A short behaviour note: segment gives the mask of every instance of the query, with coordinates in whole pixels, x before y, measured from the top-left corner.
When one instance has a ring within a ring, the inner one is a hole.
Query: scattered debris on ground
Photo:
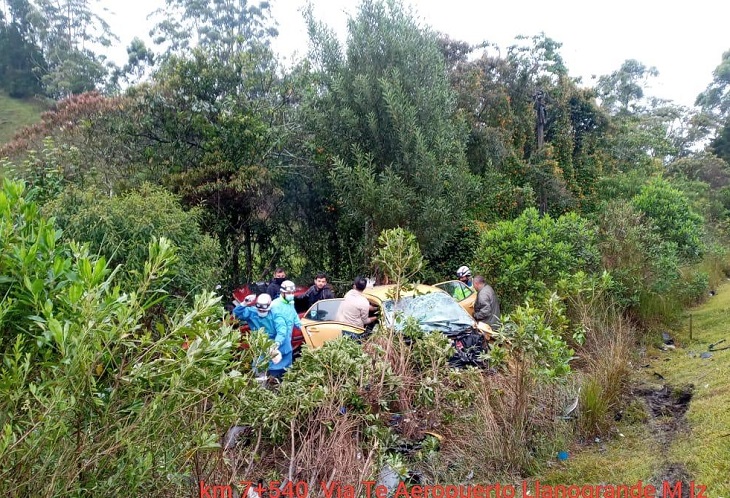
[[[652,433],[660,446],[661,455],[664,461],[662,467],[651,479],[652,484],[659,490],[663,489],[664,481],[673,487],[681,481],[682,498],[689,497],[691,477],[683,463],[672,461],[669,451],[672,442],[677,435],[690,429],[685,418],[694,390],[694,386],[673,387],[666,383],[658,388],[650,386],[642,387],[635,390],[635,394],[643,399],[649,417],[647,422]]]

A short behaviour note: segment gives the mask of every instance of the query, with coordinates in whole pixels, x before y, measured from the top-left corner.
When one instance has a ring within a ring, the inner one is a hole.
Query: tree
[[[5,9],[0,5],[0,88],[4,89],[12,97],[21,98],[43,93],[43,89],[40,79],[40,75],[47,70],[47,64],[40,49],[34,42],[32,36],[32,27],[30,23],[32,7],[27,0],[10,0],[5,3]]]
[[[703,118],[700,123],[703,135],[712,137],[710,148],[713,154],[730,162],[730,50],[723,53],[721,62],[713,72],[713,80],[704,91],[697,98],[695,104],[703,110]]]
[[[99,88],[105,81],[108,71],[108,66],[104,58],[90,47],[97,46],[107,47],[115,37],[104,19],[97,14],[93,4],[100,0],[13,0],[8,3],[8,9],[19,28],[19,32],[27,45],[38,48],[43,54],[42,58],[33,59],[34,69],[41,80],[48,95],[58,98]]]
[[[155,36],[154,42],[159,45],[166,45],[166,55],[188,53],[195,47],[203,48],[222,60],[227,60],[238,52],[250,50],[259,43],[267,45],[270,37],[276,36],[277,32],[270,18],[270,5],[268,1],[262,1],[257,5],[247,0],[165,0],[165,8],[157,10],[155,14],[164,18],[154,28],[151,33]]]
[[[38,76],[48,68],[43,55],[38,47],[24,37],[18,24],[14,22],[7,25],[0,24],[0,88],[4,89],[11,97],[22,98],[44,93],[44,89]]]
[[[254,272],[255,246],[261,241],[266,248],[272,243],[269,223],[277,210],[282,194],[276,152],[286,133],[285,125],[278,120],[278,80],[269,72],[260,68],[258,52],[239,53],[229,60],[219,58],[199,48],[188,59],[172,57],[157,75],[158,86],[142,97],[140,104],[150,109],[137,130],[143,141],[161,147],[152,160],[164,167],[167,176],[163,181],[182,197],[187,206],[201,206],[205,211],[205,224],[216,236],[227,255],[223,261],[230,286],[240,284],[242,276],[239,257],[243,250],[245,278],[252,279]]]
[[[355,270],[366,268],[376,239],[381,230],[397,226],[406,227],[416,235],[426,254],[438,249],[452,230],[458,229],[473,204],[476,182],[466,167],[464,152],[464,129],[455,113],[455,100],[448,83],[444,62],[434,33],[418,25],[408,11],[397,1],[364,0],[361,4],[357,15],[348,22],[349,41],[343,50],[331,31],[314,20],[310,11],[307,17],[312,49],[311,60],[314,67],[314,87],[303,110],[305,123],[314,132],[313,143],[333,156],[321,166],[329,169],[335,197],[340,208],[339,228],[345,240],[356,241],[348,249],[359,251]]]
[[[710,144],[710,150],[716,155],[726,161],[730,161],[730,119],[719,131]]]
[[[696,99],[695,104],[703,109],[712,119],[712,129],[716,130],[719,127],[724,126],[730,116],[730,50],[724,52],[720,63],[713,72],[713,80],[704,91]]]
[[[625,61],[619,69],[610,74],[599,77],[596,87],[603,106],[613,114],[635,114],[644,110],[644,88],[649,78],[659,76],[656,68],[646,66],[633,58]]]
[[[135,37],[127,48],[128,60],[125,65],[114,73],[113,78],[117,80],[122,77],[130,84],[141,81],[155,65],[156,59],[154,54],[139,37]]]
[[[584,201],[592,193],[600,165],[596,158],[598,139],[607,126],[607,115],[596,105],[593,91],[578,88],[576,82],[570,78],[559,51],[560,43],[542,34],[531,38],[521,37],[504,51],[490,45],[468,48],[447,38],[442,40],[442,50],[451,64],[451,83],[457,94],[459,107],[470,128],[467,153],[470,169],[483,177],[484,191],[491,193],[495,184],[504,185],[487,202],[499,216],[515,217],[522,209],[504,209],[505,200],[525,198],[528,190],[537,194],[534,205],[557,215]],[[538,113],[538,96],[544,143],[542,149],[538,145],[537,123]],[[482,56],[468,58],[463,54],[469,50]]]
[[[180,196],[185,207],[202,207],[202,226],[218,239],[225,256],[221,258],[227,285],[232,287],[247,279],[257,278],[283,252],[297,250],[289,241],[274,243],[277,236],[291,231],[290,223],[278,222],[283,197],[280,183],[288,174],[288,169],[278,167],[287,160],[279,152],[287,135],[285,94],[281,93],[270,53],[262,51],[242,52],[224,61],[199,48],[188,58],[170,57],[149,84],[132,88],[122,97],[107,98],[91,93],[64,100],[37,125],[0,151],[0,156],[6,154],[19,158],[42,146],[41,139],[48,134],[54,135],[58,147],[50,147],[54,157],[51,165],[42,154],[39,162],[61,170],[65,179],[75,184],[94,185],[100,190],[117,195],[146,181],[165,185]]]
[[[631,197],[635,193],[632,189],[642,184],[662,169],[663,165],[686,153],[691,139],[684,129],[676,127],[676,123],[688,116],[684,110],[664,100],[646,96],[645,91],[648,80],[658,74],[655,68],[649,68],[635,60],[627,60],[615,72],[600,77],[595,89],[601,101],[601,106],[610,116],[609,123],[601,140],[603,173],[602,183],[610,185],[609,191],[596,192],[599,198],[611,199],[617,194],[612,189],[624,181],[620,178],[628,174],[631,191],[617,192],[621,197]],[[640,181],[639,185],[634,184],[636,179]]]

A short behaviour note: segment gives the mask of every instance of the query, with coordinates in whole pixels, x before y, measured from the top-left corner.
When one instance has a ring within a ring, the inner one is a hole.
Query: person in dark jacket
[[[274,273],[274,277],[267,287],[266,293],[271,296],[272,300],[277,298],[280,294],[280,289],[281,285],[287,278],[286,272],[282,267],[277,267]]]
[[[477,297],[474,306],[474,318],[478,321],[484,322],[488,324],[495,330],[501,327],[500,314],[500,304],[495,292],[491,286],[487,284],[483,276],[478,275],[473,278],[474,287],[477,291]]]
[[[324,273],[318,273],[315,277],[313,285],[299,298],[306,303],[306,307],[307,309],[320,300],[327,299],[332,299],[336,297],[328,284],[328,276]]]

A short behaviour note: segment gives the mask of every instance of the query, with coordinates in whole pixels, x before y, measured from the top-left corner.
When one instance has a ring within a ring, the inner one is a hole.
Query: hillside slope
[[[649,348],[638,363],[633,390],[634,399],[621,414],[622,418],[613,437],[609,441],[595,440],[587,447],[581,448],[565,462],[553,464],[553,468],[540,478],[541,482],[553,485],[590,484],[635,485],[639,482],[657,487],[660,496],[728,497],[730,493],[730,350],[730,332],[726,326],[730,307],[730,284],[726,283],[704,304],[689,311],[681,327],[670,332],[674,345]],[[690,314],[692,319],[692,340],[689,332]],[[683,491],[677,494],[679,482]]]
[[[4,144],[10,140],[14,135],[18,131],[23,127],[34,123],[38,121],[42,112],[44,111],[44,107],[41,103],[34,101],[9,98],[5,93],[0,92],[0,145]]]

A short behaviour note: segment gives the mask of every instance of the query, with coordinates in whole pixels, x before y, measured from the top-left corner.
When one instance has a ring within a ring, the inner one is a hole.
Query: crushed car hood
[[[429,332],[437,331],[450,336],[457,335],[475,328],[475,321],[467,312],[446,293],[436,292],[412,297],[403,297],[396,304],[391,300],[386,301],[382,304],[387,324],[395,324],[395,329],[400,331],[405,325],[407,318],[412,317],[416,320],[424,331]]]

